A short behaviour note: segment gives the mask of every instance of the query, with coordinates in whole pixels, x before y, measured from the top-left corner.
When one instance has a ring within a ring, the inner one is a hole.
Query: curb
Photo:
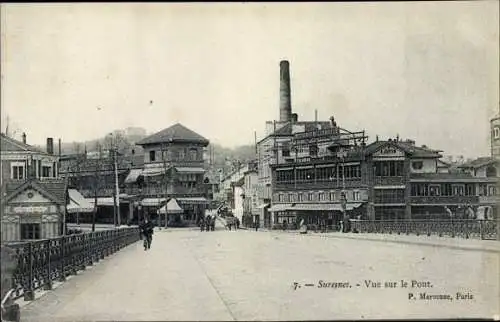
[[[470,247],[464,246],[446,245],[433,242],[408,241],[404,240],[392,240],[375,238],[365,237],[348,236],[344,235],[339,236],[325,235],[310,235],[316,237],[321,237],[343,239],[359,240],[389,243],[403,244],[423,246],[432,247],[441,247],[460,250],[473,251],[478,251],[494,253],[500,253],[500,249],[484,248],[474,246]]]

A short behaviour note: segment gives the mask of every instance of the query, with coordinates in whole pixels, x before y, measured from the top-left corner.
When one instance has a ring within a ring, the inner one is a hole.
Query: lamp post
[[[342,165],[342,189],[340,199],[343,216],[344,225],[343,226],[343,232],[347,232],[346,223],[347,225],[348,219],[347,213],[346,211],[346,207],[347,201],[345,187],[345,157],[347,156],[347,152],[341,149],[337,154],[337,158],[338,157],[341,159]]]

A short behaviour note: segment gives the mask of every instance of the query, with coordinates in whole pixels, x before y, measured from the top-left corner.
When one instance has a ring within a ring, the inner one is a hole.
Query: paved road
[[[363,239],[342,238],[340,234],[335,238],[274,232],[230,231],[201,232],[192,230],[172,230],[155,232],[152,249],[146,252],[140,243],[131,245],[68,281],[22,309],[22,321],[159,320],[280,320],[394,318],[426,318],[481,317],[490,318],[499,313],[499,271],[500,261],[498,252],[419,245],[409,243],[379,242]],[[417,299],[423,292],[434,295],[451,294],[454,300],[408,300],[408,293],[414,293]],[[433,288],[399,288],[400,279],[420,281],[422,286],[429,280]],[[375,282],[394,281],[398,283],[398,288],[366,288],[365,283],[369,280]],[[349,284],[351,288],[318,288],[319,280]],[[456,292],[472,294],[473,299],[455,300]],[[293,282],[300,283],[301,287],[294,290]],[[315,286],[304,286],[308,282]]]

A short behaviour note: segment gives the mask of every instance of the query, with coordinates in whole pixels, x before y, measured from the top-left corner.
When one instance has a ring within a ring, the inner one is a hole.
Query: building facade
[[[377,220],[428,219],[457,218],[477,218],[484,206],[489,206],[490,216],[496,216],[495,202],[497,178],[491,164],[485,164],[471,172],[450,173],[446,171],[446,163],[440,161],[441,153],[424,146],[417,147],[412,140],[402,141],[398,138],[385,141],[376,141],[368,145],[362,144],[356,146],[356,135],[350,134],[338,134],[331,137],[334,143],[328,146],[329,155],[298,158],[272,166],[273,184],[273,194],[271,211],[273,224],[292,223],[304,219],[305,223],[333,225],[341,220],[344,208],[350,218]],[[318,137],[318,130],[307,133],[296,134],[296,137]],[[299,140],[295,139],[291,149],[300,150],[296,145]]]
[[[1,134],[0,164],[1,168],[1,204],[0,208],[2,224],[1,235],[1,241],[14,241],[47,238],[59,236],[63,233],[63,223],[65,218],[66,204],[68,203],[66,182],[60,179],[58,171],[59,163],[58,156],[54,154],[53,139],[47,138],[47,151],[42,151],[26,143],[26,137],[24,133],[22,142]]]
[[[170,213],[167,206],[168,222],[172,225],[176,225],[182,222],[189,224],[195,224],[203,217],[208,201],[206,197],[206,187],[204,181],[205,173],[203,153],[205,147],[210,143],[207,139],[180,124],[175,124],[136,143],[144,149],[144,164],[142,168],[130,173],[126,183],[125,191],[136,208],[137,217],[147,215],[152,219],[165,220],[158,215],[158,211],[168,200],[175,199],[183,213]]]
[[[493,158],[500,159],[500,116],[496,116],[490,120],[490,137],[491,151],[491,155]]]

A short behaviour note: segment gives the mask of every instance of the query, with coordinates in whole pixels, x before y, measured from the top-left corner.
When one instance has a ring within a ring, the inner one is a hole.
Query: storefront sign
[[[14,213],[44,213],[49,212],[49,207],[45,206],[17,206],[19,207],[14,207],[13,210]]]
[[[385,157],[404,157],[404,152],[401,150],[394,147],[388,146],[382,148],[373,154],[374,157],[380,156]]]

